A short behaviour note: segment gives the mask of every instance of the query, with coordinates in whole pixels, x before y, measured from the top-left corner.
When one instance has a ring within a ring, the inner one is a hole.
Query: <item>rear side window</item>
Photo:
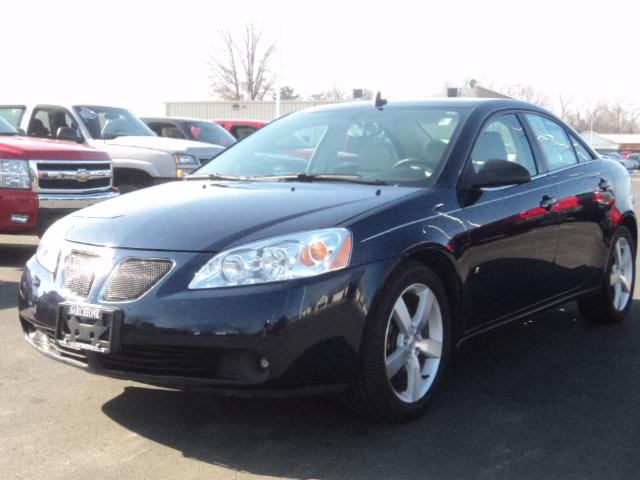
[[[53,108],[37,108],[34,112],[28,126],[27,133],[30,136],[46,138],[57,138],[57,133],[60,128],[74,128],[77,132],[77,126],[74,120],[68,112],[63,109]]]
[[[535,135],[537,141],[546,159],[549,170],[551,171],[572,166],[578,163],[578,159],[566,131],[561,125],[550,119],[539,115],[531,114],[526,114],[526,117]]]
[[[571,134],[571,140],[577,156],[580,162],[587,162],[593,160],[593,158],[589,151]]]
[[[491,160],[506,160],[518,163],[528,169],[532,177],[538,173],[532,151],[520,121],[514,114],[507,114],[493,119],[484,127],[477,140],[471,156],[474,169],[477,173],[485,162]]]

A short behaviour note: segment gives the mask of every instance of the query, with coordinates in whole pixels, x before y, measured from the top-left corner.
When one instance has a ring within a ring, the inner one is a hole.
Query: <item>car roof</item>
[[[381,108],[386,109],[398,109],[410,107],[441,108],[463,108],[472,110],[479,109],[488,111],[498,109],[518,109],[533,110],[548,113],[545,109],[537,105],[530,103],[513,99],[506,99],[465,97],[449,98],[446,97],[442,98],[438,98],[419,100],[390,100]],[[376,108],[373,102],[369,101],[356,101],[322,105],[303,110],[307,112],[326,111],[337,111],[363,109]]]

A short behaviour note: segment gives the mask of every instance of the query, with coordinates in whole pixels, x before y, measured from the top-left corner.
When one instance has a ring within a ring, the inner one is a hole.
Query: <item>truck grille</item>
[[[91,253],[73,250],[65,259],[63,271],[63,286],[73,293],[82,297],[87,297],[91,289],[95,276],[100,256]]]
[[[111,162],[107,160],[85,161],[61,160],[36,160],[30,162],[33,173],[37,180],[37,190],[47,192],[73,192],[109,189],[112,184],[112,171]]]
[[[110,276],[105,292],[104,297],[105,301],[128,301],[136,299],[145,293],[163,277],[169,272],[173,265],[172,260],[161,259],[127,258],[118,265]]]

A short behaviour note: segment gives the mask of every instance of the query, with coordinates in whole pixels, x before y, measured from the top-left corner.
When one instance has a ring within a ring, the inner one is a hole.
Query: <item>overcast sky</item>
[[[469,77],[493,82],[495,88],[511,82],[530,84],[556,98],[559,91],[582,102],[594,102],[602,98],[625,98],[640,106],[640,6],[639,2],[611,0],[594,2],[530,1],[362,1],[212,1],[182,0],[175,2],[120,0],[100,1],[32,0],[4,2],[2,8],[0,87],[0,102],[100,102],[127,106],[139,114],[163,114],[165,101],[210,99],[209,66],[217,41],[216,31],[222,28],[239,31],[248,20],[263,28],[265,37],[276,41],[282,31],[282,83],[307,96],[336,84],[346,91],[360,87],[383,91],[387,98],[421,98],[435,95],[446,81],[455,83]]]

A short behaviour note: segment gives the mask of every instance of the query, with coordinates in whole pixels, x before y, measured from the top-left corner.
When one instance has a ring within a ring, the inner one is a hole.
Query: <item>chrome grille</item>
[[[31,160],[30,164],[35,178],[36,190],[46,192],[69,192],[92,191],[108,189],[112,186],[112,172],[111,161],[105,160]]]
[[[95,276],[95,267],[96,263],[100,258],[97,254],[73,250],[65,259],[63,273],[63,286],[73,293],[82,297],[87,297],[91,289]]]
[[[145,293],[163,277],[169,272],[173,265],[172,260],[164,259],[128,258],[121,262],[114,270],[109,279],[104,295],[105,301],[128,301],[136,299]]]

